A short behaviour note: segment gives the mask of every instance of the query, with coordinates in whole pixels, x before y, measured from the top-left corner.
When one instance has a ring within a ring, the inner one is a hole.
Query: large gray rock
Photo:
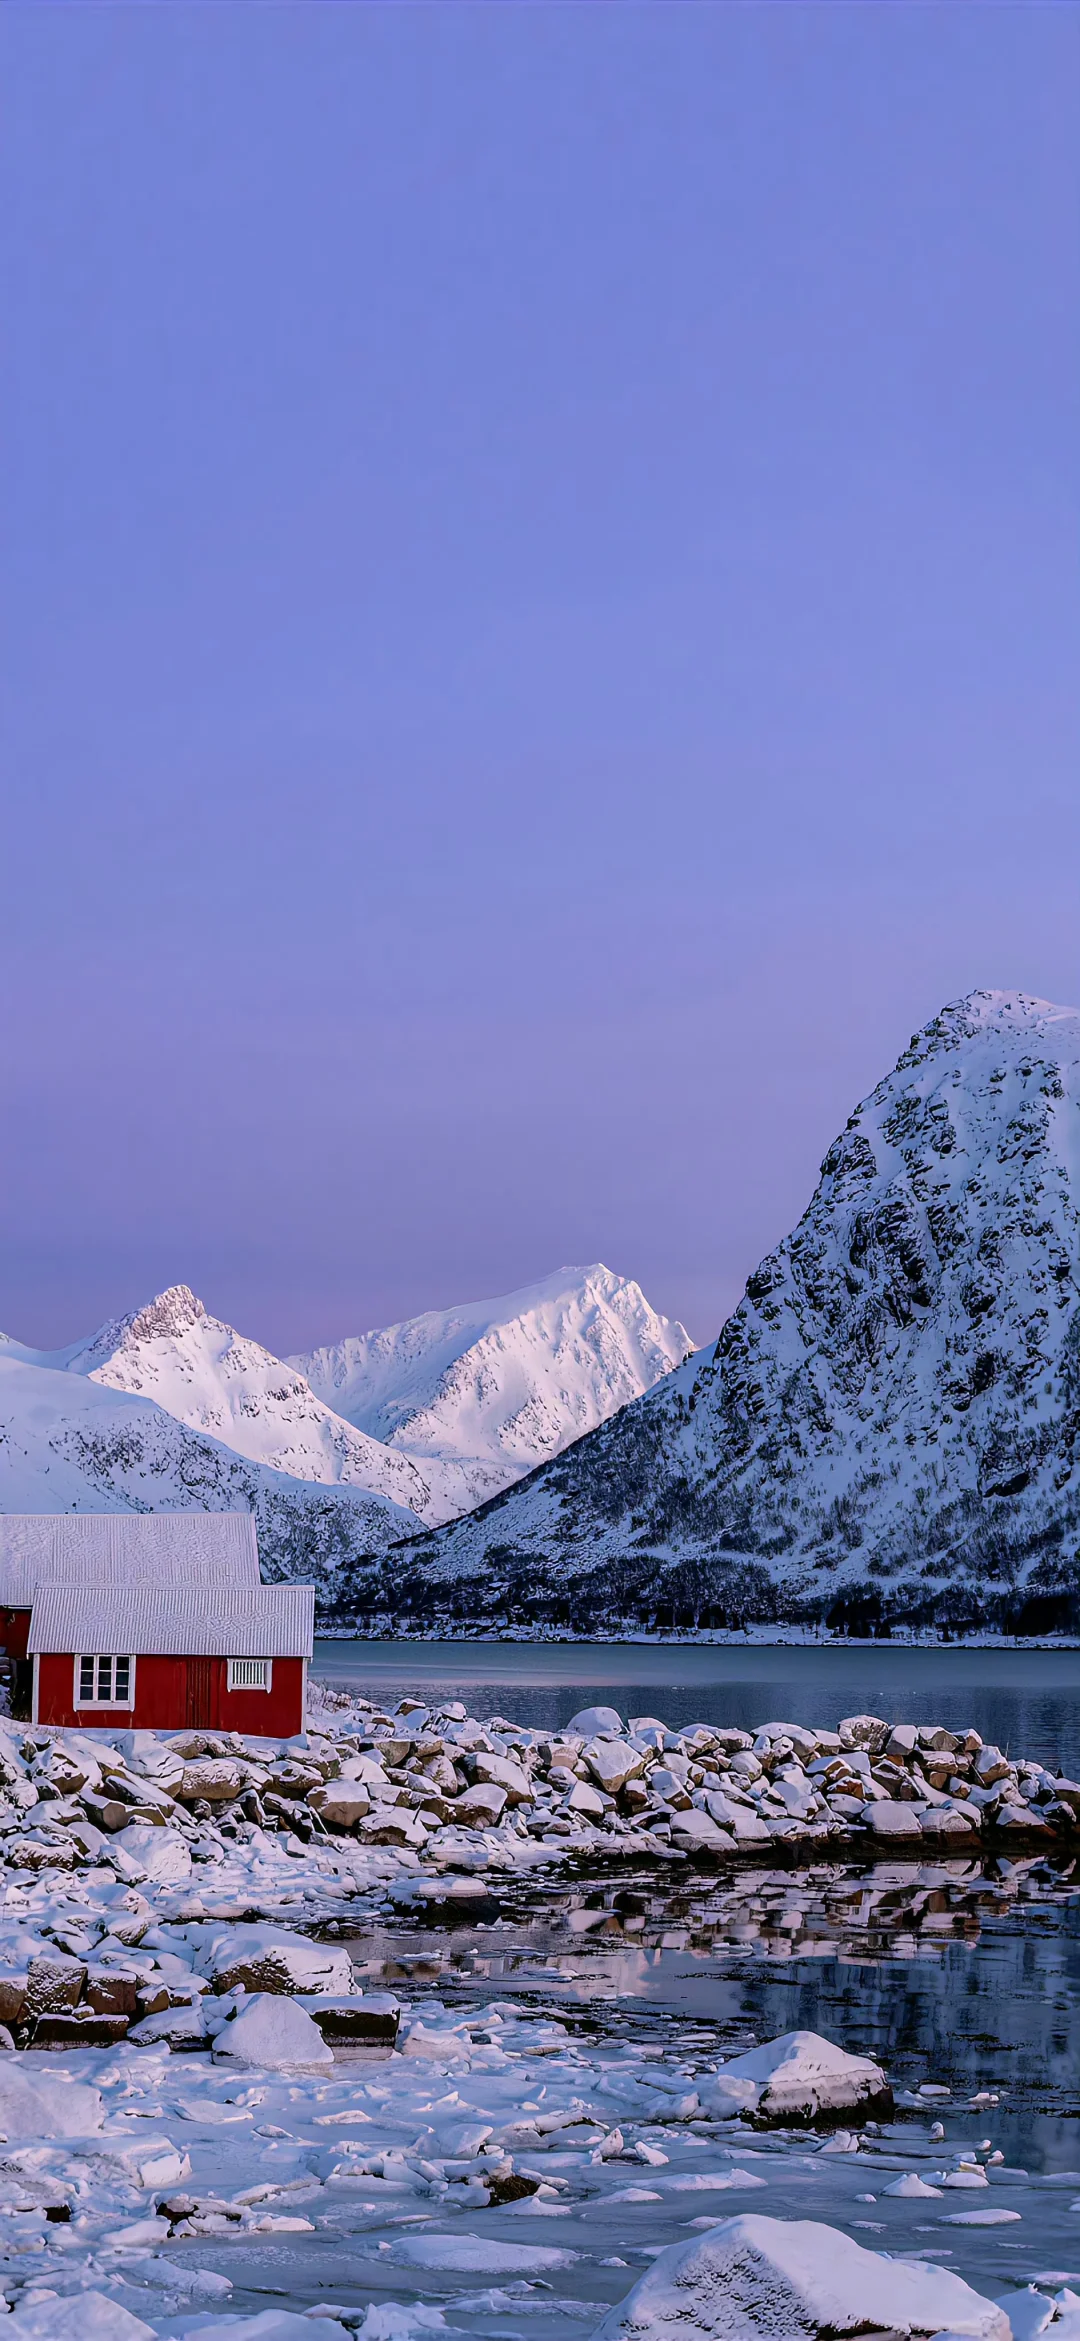
[[[816,2341],[816,2336],[884,2332],[902,2335],[957,2334],[981,2341],[1010,2341],[1009,2319],[996,2303],[977,2294],[955,2273],[918,2261],[902,2260],[867,2250],[840,2231],[820,2223],[744,2214],[718,2223],[707,2235],[669,2247],[598,2326],[593,2341]]]
[[[320,1942],[268,1925],[255,1925],[227,1931],[212,1940],[207,1966],[216,1992],[223,1993],[241,1986],[249,1992],[278,1995],[315,1992],[352,1993],[354,1971],[346,1948]]]

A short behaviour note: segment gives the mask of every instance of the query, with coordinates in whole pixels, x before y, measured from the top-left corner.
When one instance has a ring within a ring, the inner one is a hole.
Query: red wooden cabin
[[[34,1598],[28,1650],[33,1664],[32,1718],[35,1724],[167,1731],[197,1727],[284,1739],[304,1729],[307,1666],[313,1649],[314,1587],[291,1585],[227,1587],[80,1586],[40,1584]]]
[[[30,1715],[31,1669],[27,1656],[30,1619],[36,1588],[45,1582],[118,1588],[144,1584],[164,1588],[203,1588],[209,1597],[225,1586],[259,1587],[260,1577],[254,1518],[250,1512],[119,1513],[0,1516],[0,1646],[7,1655],[13,1715]]]

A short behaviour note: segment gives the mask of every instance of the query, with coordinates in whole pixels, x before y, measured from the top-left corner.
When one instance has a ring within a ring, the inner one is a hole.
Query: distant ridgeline
[[[694,1354],[651,1391],[467,1517],[338,1575],[338,1618],[364,1629],[492,1621],[594,1633],[626,1624],[662,1629],[815,1621],[852,1633],[888,1632],[898,1622],[949,1632],[980,1626],[1031,1634],[1080,1627],[1077,1443],[1080,1426],[1080,1319],[1077,1167],[1080,1163],[1080,1014],[1018,994],[975,992],[928,1023],[829,1149],[811,1205],[791,1235],[757,1267],[716,1344]]]

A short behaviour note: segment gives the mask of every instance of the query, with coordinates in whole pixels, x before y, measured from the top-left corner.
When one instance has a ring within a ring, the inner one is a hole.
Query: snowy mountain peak
[[[978,991],[946,1007],[914,1039],[827,1152],[816,1191],[800,1224],[755,1270],[716,1344],[477,1518],[453,1525],[419,1559],[429,1587],[448,1577],[475,1576],[478,1602],[572,1603],[575,1619],[670,1614],[719,1622],[749,1617],[1049,1618],[1076,1602],[1080,1529],[1080,1014],[1020,993]]]
[[[1080,1012],[1019,991],[977,989],[945,1007],[915,1035],[894,1070],[898,1073],[911,1063],[956,1047],[959,1043],[984,1036],[1015,1040],[1021,1047],[1045,1041],[1080,1057]]]
[[[68,1370],[92,1373],[108,1361],[121,1356],[133,1357],[139,1350],[159,1342],[179,1340],[208,1317],[204,1305],[185,1284],[168,1288],[138,1310],[108,1321],[84,1344],[78,1344],[64,1353]]]
[[[598,1264],[560,1269],[540,1282],[499,1298],[434,1312],[291,1359],[320,1397],[358,1427],[426,1467],[436,1463],[457,1474],[457,1499],[449,1509],[460,1513],[495,1493],[654,1385],[684,1359],[692,1346],[684,1327],[655,1313],[637,1284]]]

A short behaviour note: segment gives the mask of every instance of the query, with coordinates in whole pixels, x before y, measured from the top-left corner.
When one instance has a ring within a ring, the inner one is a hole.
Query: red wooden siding
[[[289,1737],[303,1729],[305,1660],[291,1657],[272,1660],[271,1691],[228,1690],[228,1661],[225,1657],[139,1656],[135,1659],[135,1708],[78,1708],[75,1704],[75,1656],[49,1652],[38,1657],[37,1719],[38,1723],[83,1728],[178,1730],[191,1727],[237,1731],[258,1736]]]
[[[0,1641],[8,1656],[14,1659],[25,1659],[31,1615],[30,1608],[0,1609]]]

